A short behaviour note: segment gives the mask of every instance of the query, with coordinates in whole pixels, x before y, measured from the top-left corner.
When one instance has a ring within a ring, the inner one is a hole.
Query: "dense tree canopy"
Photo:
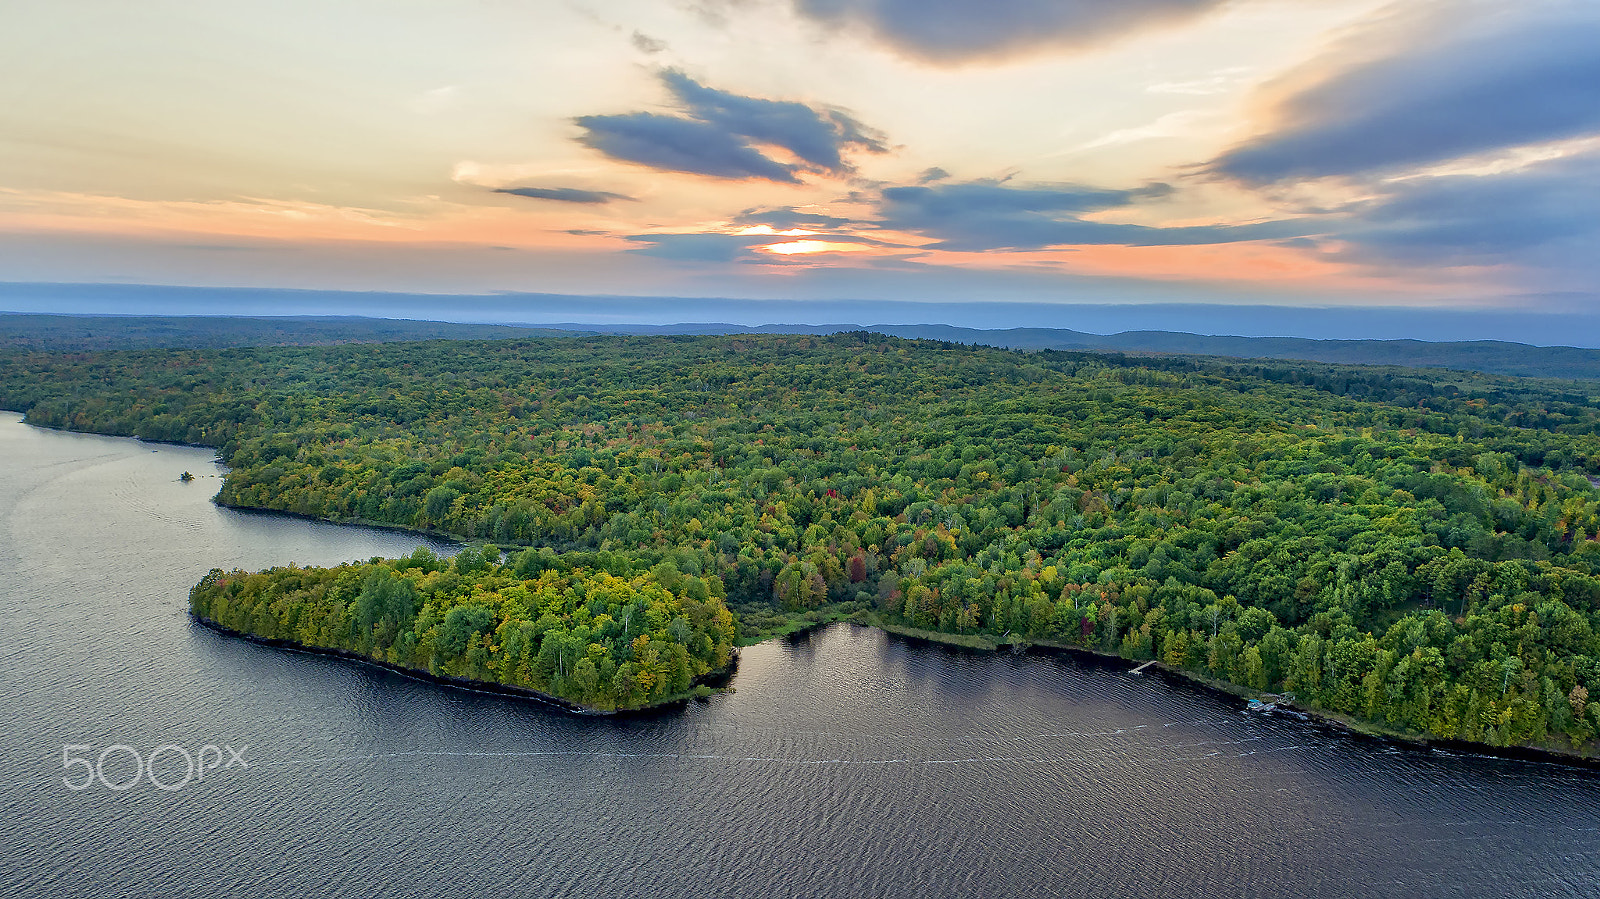
[[[212,571],[191,593],[191,609],[198,615],[233,630],[319,648],[341,650],[431,673],[532,689],[598,709],[633,708],[684,695],[697,677],[727,667],[734,642],[733,616],[722,603],[719,582],[682,574],[668,560],[645,572],[610,554],[573,554],[562,558],[528,549],[502,566],[498,549],[489,546],[442,561],[423,549],[406,558],[323,568],[280,568],[258,573]]]
[[[1327,365],[1015,352],[850,333],[831,337],[605,338],[27,356],[0,361],[0,401],[40,424],[217,445],[231,468],[219,501],[330,518],[396,524],[511,545],[611,554],[632,572],[669,564],[741,608],[811,609],[838,602],[923,628],[1079,644],[1172,664],[1260,689],[1290,689],[1312,704],[1406,731],[1503,744],[1591,745],[1600,726],[1600,637],[1600,492],[1600,420],[1592,385]],[[388,592],[348,611],[374,634],[406,631]],[[429,653],[489,626],[468,612],[444,614]]]

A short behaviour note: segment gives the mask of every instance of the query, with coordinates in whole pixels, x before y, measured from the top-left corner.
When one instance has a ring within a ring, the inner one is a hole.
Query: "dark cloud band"
[[[1212,172],[1251,183],[1358,174],[1419,166],[1510,147],[1600,133],[1600,4],[1564,0],[1529,0],[1489,15],[1484,3],[1446,3],[1438,15],[1400,27],[1388,22],[1368,37],[1373,42],[1402,47],[1397,53],[1331,72],[1282,101],[1279,114],[1283,124],[1276,130],[1234,148],[1209,164]]]
[[[578,204],[601,204],[616,200],[632,201],[636,198],[612,192],[571,188],[553,188],[519,187],[497,189],[493,192],[528,198]]]
[[[793,0],[796,9],[803,15],[829,26],[858,29],[905,55],[933,63],[957,63],[1065,47],[1084,47],[1153,25],[1185,19],[1222,5],[1226,0]]]
[[[1401,180],[1391,185],[1386,195],[1353,211],[1335,236],[1349,245],[1343,256],[1350,261],[1407,267],[1451,265],[1509,265],[1544,270],[1544,277],[1580,277],[1591,283],[1600,270],[1593,248],[1600,245],[1600,219],[1593,211],[1600,207],[1600,152],[1543,161],[1514,171],[1480,175],[1463,174]]]
[[[734,235],[718,233],[665,233],[661,234],[634,235],[624,238],[637,245],[627,251],[632,254],[681,261],[723,263],[751,260],[755,258],[750,248],[759,244],[771,242],[772,237]]]
[[[732,180],[761,179],[785,183],[799,183],[792,167],[769,158],[738,137],[712,124],[684,118],[646,113],[633,113],[621,115],[583,116],[574,120],[585,131],[579,142],[616,160],[641,165],[658,170],[703,175]]]
[[[760,208],[746,210],[738,215],[733,221],[738,224],[752,226],[765,225],[776,230],[806,229],[823,230],[838,228],[852,224],[852,220],[847,218],[816,213],[800,211],[792,207]]]
[[[884,152],[883,137],[840,110],[813,107],[797,102],[748,97],[705,87],[681,72],[667,69],[659,77],[686,112],[681,116],[640,112],[617,115],[580,116],[573,121],[583,130],[579,142],[617,160],[657,169],[735,180],[757,179],[797,184],[802,173],[842,176],[855,170],[845,159],[846,152]],[[764,153],[762,147],[778,147],[793,155],[795,162],[780,161]]]
[[[1276,221],[1238,225],[1157,227],[1086,220],[1082,216],[1168,195],[1173,189],[1162,182],[1126,191],[1073,185],[1040,185],[1012,186],[995,180],[888,188],[882,191],[878,227],[936,238],[929,248],[959,251],[1027,250],[1066,246],[1107,245],[1144,246],[1209,244],[1294,237],[1307,234],[1307,221]]]

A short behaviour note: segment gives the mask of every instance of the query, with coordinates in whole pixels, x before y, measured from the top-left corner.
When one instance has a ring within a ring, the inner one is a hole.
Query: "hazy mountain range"
[[[911,339],[929,339],[1028,350],[1047,349],[1172,355],[1195,355],[1303,360],[1336,363],[1448,368],[1518,376],[1584,379],[1600,379],[1600,350],[1561,346],[1545,347],[1505,341],[1430,342],[1412,339],[1368,340],[1319,340],[1306,338],[1210,336],[1182,332],[1143,330],[1104,335],[1050,328],[976,329],[934,324],[906,325],[766,325],[752,328],[735,324],[622,325],[560,324],[553,327],[628,334],[825,333],[863,329]]]
[[[437,339],[484,339],[605,333],[632,334],[829,333],[864,330],[915,339],[928,339],[1027,350],[1056,350],[1308,360],[1317,362],[1447,368],[1520,376],[1600,380],[1600,350],[1561,346],[1545,347],[1505,341],[1321,340],[1304,338],[1211,336],[1158,330],[1127,331],[1106,335],[1052,328],[976,329],[937,324],[775,324],[752,326],[723,323],[685,323],[661,325],[624,325],[575,322],[547,325],[479,324],[345,316],[115,316],[0,313],[0,350],[81,351],[153,347],[232,347],[258,345],[309,345]]]

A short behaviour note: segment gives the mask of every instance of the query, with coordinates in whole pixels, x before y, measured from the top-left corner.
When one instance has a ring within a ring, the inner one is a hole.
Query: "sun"
[[[798,228],[784,230],[776,230],[768,225],[757,225],[734,232],[740,236],[789,236],[793,237],[814,235],[820,232]]]
[[[761,246],[759,249],[766,252],[781,255],[798,255],[831,252],[855,252],[865,249],[857,244],[835,242],[820,240],[796,240]]]

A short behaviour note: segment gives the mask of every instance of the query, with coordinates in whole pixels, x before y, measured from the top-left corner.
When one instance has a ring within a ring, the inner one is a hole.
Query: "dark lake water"
[[[1295,721],[1250,719],[1228,702],[1149,678],[1053,658],[974,655],[910,644],[849,624],[745,651],[733,693],[659,717],[615,721],[572,718],[519,700],[450,690],[316,656],[274,650],[213,634],[185,618],[187,588],[210,568],[329,563],[411,551],[416,537],[217,509],[208,502],[219,483],[210,451],[35,430],[0,415],[0,653],[5,733],[0,789],[0,896],[615,896],[646,897],[1227,896],[1588,897],[1600,895],[1600,774],[1560,767],[1394,750]],[[182,755],[166,748],[149,767],[168,792],[145,780],[122,791],[140,753],[176,745],[216,767],[185,785]],[[74,792],[85,768],[62,768],[68,753],[100,761],[105,781]],[[230,745],[249,767],[221,766]]]

